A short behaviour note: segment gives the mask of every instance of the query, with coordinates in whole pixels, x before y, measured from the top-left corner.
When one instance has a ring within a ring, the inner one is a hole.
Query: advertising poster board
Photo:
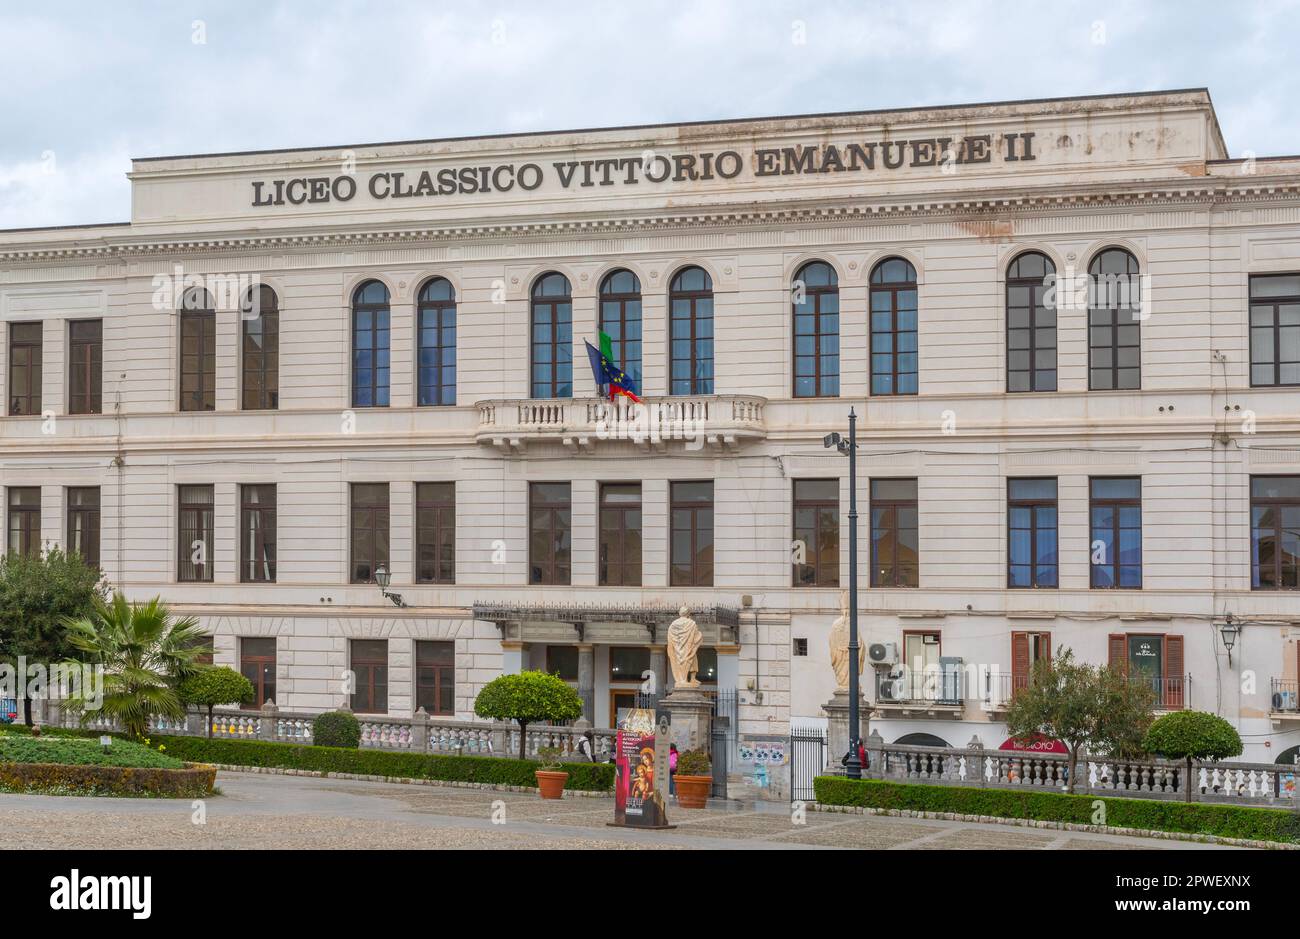
[[[656,715],[652,709],[630,709],[620,722],[616,737],[615,821],[611,824],[624,827],[657,828],[668,828],[666,806],[662,793],[656,787],[657,756],[656,751]]]

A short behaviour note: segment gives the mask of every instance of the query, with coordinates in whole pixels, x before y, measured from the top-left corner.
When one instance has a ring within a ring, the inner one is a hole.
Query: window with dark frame
[[[642,646],[610,646],[609,651],[609,681],[623,683],[643,681],[646,673],[651,670],[651,657],[649,648]]]
[[[214,512],[214,487],[210,485],[179,485],[178,493],[178,582],[213,582]]]
[[[431,716],[453,716],[455,712],[455,641],[443,641],[421,640],[416,642],[416,706]]]
[[[69,554],[78,554],[88,566],[98,567],[100,563],[100,538],[101,522],[100,487],[69,487],[66,491],[66,545]]]
[[[260,709],[268,701],[274,701],[276,693],[276,639],[272,637],[241,637],[239,641],[240,671],[252,684],[254,691],[253,696],[246,704],[254,709]]]
[[[1098,253],[1089,266],[1089,390],[1135,390],[1141,388],[1140,303],[1140,279],[1138,262],[1130,252],[1119,248],[1110,248]]]
[[[42,411],[42,388],[43,324],[39,322],[29,323],[10,323],[9,328],[9,351],[8,414],[12,416],[29,415],[40,415]]]
[[[240,581],[246,583],[274,583],[276,579],[277,547],[277,487],[273,484],[240,485]]]
[[[390,357],[391,323],[390,295],[387,287],[379,281],[368,281],[357,288],[353,295],[352,312],[352,407],[388,407],[390,402]]]
[[[212,299],[205,289],[194,287],[184,293],[179,313],[180,321],[180,411],[215,411],[216,315]]]
[[[692,266],[679,271],[671,280],[669,292],[670,327],[670,395],[714,394],[714,301],[711,277],[703,268]]]
[[[871,394],[884,396],[899,395],[914,395],[918,393],[918,291],[916,270],[908,261],[896,257],[881,261],[872,269],[869,289],[870,319]]]
[[[579,650],[577,646],[561,645],[547,645],[546,650],[546,661],[545,670],[547,674],[555,675],[567,682],[577,682],[579,675]]]
[[[350,488],[350,579],[352,583],[373,583],[376,570],[381,564],[391,570],[389,552],[390,516],[388,483],[351,483]]]
[[[418,385],[417,402],[419,406],[451,406],[456,404],[457,313],[455,291],[451,283],[445,278],[437,277],[428,281],[420,291],[418,303]]]
[[[1251,480],[1251,566],[1252,590],[1300,590],[1300,476],[1253,476]]]
[[[571,583],[571,487],[569,483],[535,482],[529,486],[529,583],[545,585],[567,585]]]
[[[252,288],[244,298],[241,313],[241,326],[243,359],[242,364],[242,408],[246,410],[278,410],[279,319],[278,296],[270,286],[258,286],[258,308],[253,308]]]
[[[806,264],[796,273],[792,289],[794,397],[834,397],[839,395],[839,296],[837,275],[832,265],[817,261]]]
[[[871,587],[905,587],[914,588],[919,586],[918,493],[917,479],[872,479],[870,485],[870,507],[872,523],[871,564]]]
[[[642,393],[642,313],[641,284],[635,274],[627,270],[610,272],[602,281],[599,294],[599,329],[610,337],[614,361],[623,372],[630,376]]]
[[[1251,383],[1252,387],[1300,385],[1300,273],[1270,275],[1254,275],[1250,277],[1250,315]]]
[[[642,486],[638,482],[600,485],[598,577],[600,586],[639,586],[642,582]]]
[[[102,320],[79,320],[69,322],[69,399],[68,406],[70,414],[102,414],[102,369],[103,363]]]
[[[794,480],[793,485],[793,587],[838,587],[840,582],[839,535],[839,479],[824,479],[820,480]]]
[[[1090,479],[1090,583],[1093,588],[1141,589],[1142,584],[1141,477],[1095,477]]]
[[[572,398],[573,393],[572,364],[573,345],[572,336],[572,302],[571,289],[568,279],[561,274],[552,272],[541,276],[533,286],[531,294],[531,397],[542,399]]]
[[[351,709],[357,714],[386,714],[388,710],[388,640],[354,639],[349,641],[350,665],[355,680],[354,691],[351,697]]]
[[[804,657],[808,655],[808,639],[804,637],[795,637],[792,641],[792,654],[796,657]]]
[[[8,532],[7,549],[9,554],[22,555],[39,555],[41,546],[41,487],[7,487]]]
[[[1051,260],[1040,252],[1028,252],[1018,256],[1008,268],[1006,283],[1007,347],[1007,392],[1044,392],[1057,390],[1057,318],[1055,301],[1047,302],[1048,292],[1055,284],[1055,266]]]
[[[416,484],[416,583],[454,584],[456,579],[455,561],[456,521],[456,498],[454,482],[427,482]]]
[[[670,482],[670,586],[712,586],[714,573],[714,484],[710,481]]]
[[[1057,483],[1055,478],[1008,479],[1008,588],[1057,588],[1059,573]]]
[[[1184,637],[1179,634],[1111,634],[1108,638],[1108,665],[1133,680],[1144,680],[1150,683],[1156,694],[1157,707],[1168,710],[1176,710],[1186,707],[1186,685],[1188,677],[1185,673]]]

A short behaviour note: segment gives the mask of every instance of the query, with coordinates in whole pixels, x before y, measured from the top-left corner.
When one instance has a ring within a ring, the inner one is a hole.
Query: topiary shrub
[[[212,737],[213,711],[216,705],[237,704],[253,696],[255,692],[250,681],[243,675],[228,667],[206,667],[182,681],[178,688],[182,702],[207,708],[207,736]]]
[[[355,749],[360,746],[361,734],[361,726],[356,717],[349,712],[335,711],[321,714],[313,720],[313,741],[315,745]]]
[[[1149,728],[1143,742],[1144,749],[1168,759],[1185,760],[1186,770],[1185,798],[1190,802],[1192,791],[1192,760],[1218,760],[1241,754],[1243,747],[1239,734],[1228,721],[1213,713],[1194,711],[1175,711],[1158,718]]]
[[[538,671],[525,671],[520,673],[502,675],[487,683],[480,691],[475,702],[475,712],[477,716],[505,721],[516,721],[520,727],[520,759],[526,758],[526,729],[528,724],[544,721],[571,721],[582,717],[582,702],[576,691],[559,677]]]

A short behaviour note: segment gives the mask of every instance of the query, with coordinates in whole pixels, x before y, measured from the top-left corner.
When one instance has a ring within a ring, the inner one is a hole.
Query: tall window
[[[10,415],[39,415],[42,411],[42,322],[29,323],[11,323],[9,329],[9,377],[8,394]]]
[[[1153,634],[1111,634],[1108,640],[1108,664],[1134,680],[1143,680],[1150,683],[1157,694],[1157,707],[1169,710],[1186,707],[1184,639],[1181,635]]]
[[[678,272],[671,281],[669,293],[670,317],[670,387],[672,395],[714,394],[714,356],[713,285],[707,272],[698,267],[688,267]]]
[[[350,493],[350,578],[353,583],[373,583],[376,569],[381,565],[389,567],[389,487],[387,483],[352,483]]]
[[[839,481],[835,479],[822,480],[795,480],[793,484],[793,500],[794,586],[823,587],[837,587],[839,583]]]
[[[183,295],[180,312],[180,341],[181,411],[215,411],[216,316],[211,296],[204,288],[193,287]]]
[[[456,404],[456,302],[454,289],[449,281],[443,278],[434,278],[426,283],[419,294],[418,307],[418,405],[423,406],[449,406]]]
[[[714,484],[710,482],[671,482],[670,487],[670,586],[713,586],[714,561]]]
[[[1141,291],[1138,261],[1127,250],[1112,248],[1100,252],[1089,265],[1089,388],[1096,390],[1137,389],[1141,387],[1140,323]]]
[[[418,583],[455,584],[456,503],[454,482],[416,483],[416,579]]]
[[[69,414],[102,414],[102,320],[81,320],[69,322]]]
[[[1057,322],[1055,301],[1049,304],[1045,298],[1056,273],[1054,265],[1045,255],[1037,252],[1028,252],[1017,257],[1008,268],[1006,285],[1007,323],[1007,388],[1008,392],[1057,391]]]
[[[600,501],[599,584],[613,586],[639,586],[642,582],[642,488],[640,484],[602,484],[600,488]]]
[[[1053,588],[1058,586],[1058,555],[1057,480],[1053,478],[1008,479],[1008,586],[1014,588],[1039,587]]]
[[[210,485],[180,485],[178,491],[178,580],[182,582],[213,582],[214,515],[214,487]]]
[[[641,286],[638,278],[629,270],[617,270],[604,277],[600,287],[600,330],[609,335],[615,363],[641,388],[642,368],[642,327]]]
[[[355,678],[355,690],[352,695],[351,708],[355,713],[385,714],[388,710],[388,644],[386,640],[350,640],[350,665]]]
[[[871,484],[872,551],[871,566],[871,587],[919,587],[919,558],[917,481],[913,479],[872,479]]]
[[[1105,477],[1090,479],[1091,504],[1090,509],[1091,540],[1090,549],[1091,586],[1095,588],[1116,588],[1139,589],[1142,585],[1141,479],[1136,477]]]
[[[242,485],[240,489],[240,582],[276,582],[277,532],[277,487],[272,484]]]
[[[831,266],[823,262],[813,262],[803,266],[796,275],[792,288],[794,340],[794,397],[833,397],[839,395],[839,299],[837,274]]]
[[[889,258],[877,264],[870,275],[871,395],[914,395],[918,393],[918,303],[917,276],[914,267],[903,258]]]
[[[97,567],[100,562],[100,487],[68,487],[66,494],[67,506],[66,519],[67,531],[66,538],[67,552],[80,555],[87,565]]]
[[[1300,274],[1256,276],[1250,277],[1250,303],[1251,386],[1286,385],[1300,385]]]
[[[257,287],[257,305],[254,309],[252,289],[244,299],[241,311],[242,350],[242,408],[248,410],[273,410],[278,408],[279,311],[277,293],[267,285]]]
[[[1012,686],[1010,690],[1012,695],[1029,686],[1036,663],[1042,660],[1051,660],[1051,634],[1044,632],[1024,632],[1014,631],[1011,635]]]
[[[8,487],[8,553],[15,554],[35,555],[40,552],[41,504],[41,487]]]
[[[559,273],[549,273],[539,278],[533,286],[531,301],[531,398],[572,398],[572,301],[569,280]]]
[[[455,643],[451,641],[416,641],[416,707],[424,709],[428,715],[451,716],[455,714]]]
[[[276,638],[264,638],[242,637],[240,641],[240,672],[253,684],[254,693],[248,704],[258,710],[268,701],[274,701],[276,690]]]
[[[353,328],[352,403],[354,407],[387,407],[389,403],[390,377],[390,296],[387,287],[379,281],[369,281],[358,287],[353,296],[352,324]]]
[[[1257,476],[1251,478],[1251,568],[1253,589],[1271,590],[1300,588],[1300,476]]]
[[[531,483],[529,490],[529,583],[548,585],[568,585],[571,581],[571,487],[569,483]]]

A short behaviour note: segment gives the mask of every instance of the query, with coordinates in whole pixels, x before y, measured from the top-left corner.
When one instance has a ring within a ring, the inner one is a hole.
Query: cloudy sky
[[[39,3],[4,0],[0,10],[0,229],[127,220],[130,157],[366,142],[476,134],[1208,86],[1233,155],[1300,153],[1300,78],[1292,61],[1300,25],[1300,0],[1150,0],[1143,2],[1052,0],[909,0],[630,0],[626,2],[418,0],[49,0]]]

